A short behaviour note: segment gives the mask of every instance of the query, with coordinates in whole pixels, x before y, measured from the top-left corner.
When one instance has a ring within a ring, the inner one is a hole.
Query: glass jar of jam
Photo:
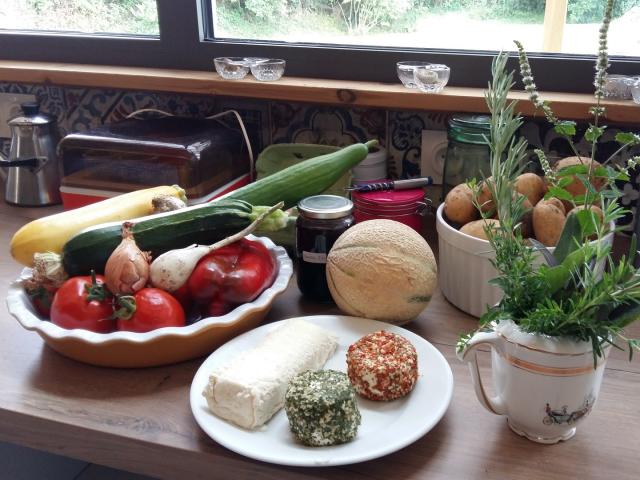
[[[303,199],[298,205],[299,216],[296,225],[297,284],[303,295],[318,301],[332,301],[326,278],[326,259],[331,248],[341,234],[354,224],[354,219],[352,214],[353,204],[348,198],[332,195],[318,195]]]

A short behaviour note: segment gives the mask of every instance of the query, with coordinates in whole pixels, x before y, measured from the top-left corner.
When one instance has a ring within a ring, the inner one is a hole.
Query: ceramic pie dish
[[[48,346],[63,355],[76,360],[98,366],[125,368],[146,367],[164,365],[188,360],[209,354],[219,346],[234,337],[259,325],[269,311],[275,298],[286,290],[293,272],[292,262],[283,248],[275,245],[269,238],[248,236],[248,238],[260,241],[269,249],[277,263],[278,273],[274,283],[252,302],[241,305],[224,316],[206,318],[185,327],[167,327],[144,333],[126,332],[120,331],[104,334],[78,329],[64,329],[38,316],[19,282],[21,278],[30,276],[30,269],[23,270],[21,277],[10,285],[7,297],[7,306],[9,311],[25,329],[34,331],[40,335]]]

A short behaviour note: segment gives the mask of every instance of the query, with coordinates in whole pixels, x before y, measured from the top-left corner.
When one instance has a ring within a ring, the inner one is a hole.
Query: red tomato
[[[52,302],[50,317],[53,323],[63,328],[70,329],[79,328],[101,333],[107,333],[115,330],[116,322],[112,317],[113,313],[112,297],[104,285],[104,277],[96,274],[93,282],[91,276],[82,276],[69,278],[57,291]]]
[[[154,288],[143,288],[137,292],[134,296],[128,296],[120,297],[118,301],[125,310],[130,310],[130,318],[118,318],[117,324],[118,330],[137,332],[145,332],[164,327],[175,326],[184,326],[186,322],[184,310],[176,298],[165,291]]]

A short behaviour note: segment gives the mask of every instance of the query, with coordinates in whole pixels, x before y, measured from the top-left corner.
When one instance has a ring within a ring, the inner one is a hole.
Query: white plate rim
[[[440,367],[446,378],[446,390],[442,394],[442,402],[438,411],[433,415],[429,421],[419,425],[413,433],[402,438],[373,450],[370,449],[358,455],[352,455],[348,457],[341,457],[320,463],[316,460],[307,459],[303,457],[282,459],[240,446],[211,430],[203,418],[204,413],[200,411],[198,403],[202,397],[203,382],[199,381],[201,377],[207,378],[210,372],[206,370],[207,364],[216,354],[217,350],[207,357],[195,373],[190,389],[190,407],[195,420],[206,435],[222,446],[238,454],[248,458],[278,465],[300,467],[324,467],[354,464],[382,457],[400,450],[421,438],[437,425],[448,409],[452,401],[454,384],[452,370],[444,355],[434,346],[424,338],[404,328],[383,322],[363,318],[340,315],[316,315],[296,317],[282,320],[257,327],[227,342],[219,348],[228,348],[228,345],[247,337],[255,335],[259,331],[267,331],[286,321],[294,319],[317,321],[328,318],[344,321],[365,321],[371,324],[371,333],[382,329],[402,335],[413,343],[432,352],[440,363]],[[323,447],[305,447],[301,445],[301,451],[311,449],[320,451]],[[206,415],[214,415],[207,411]]]

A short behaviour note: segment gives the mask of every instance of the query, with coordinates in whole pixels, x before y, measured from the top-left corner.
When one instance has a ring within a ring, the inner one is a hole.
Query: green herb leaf
[[[586,209],[582,208],[570,216],[570,218],[575,216],[578,220],[581,228],[581,238],[588,237],[596,233],[600,223],[599,219],[596,215],[591,209]]]
[[[591,143],[596,143],[598,139],[602,136],[606,127],[597,127],[591,124],[585,133],[584,138]]]
[[[636,145],[640,144],[640,135],[635,134],[630,132],[618,132],[615,137],[616,142],[622,145]]]
[[[558,181],[557,186],[563,189],[572,183],[573,183],[573,178],[569,176],[567,176],[562,178]]]
[[[570,253],[576,250],[581,240],[581,234],[582,234],[580,222],[575,216],[571,215],[567,219],[565,223],[564,228],[554,251],[554,255],[558,262],[563,262]]]
[[[558,171],[558,177],[571,177],[580,174],[589,174],[589,165],[585,164],[579,164],[563,168]]]
[[[576,133],[576,122],[572,121],[567,121],[559,120],[554,126],[554,131],[560,135],[567,137],[573,137]]]
[[[567,191],[563,188],[557,187],[551,187],[548,192],[544,197],[547,198],[555,197],[561,200],[569,201],[570,203],[574,199],[572,195]]]

